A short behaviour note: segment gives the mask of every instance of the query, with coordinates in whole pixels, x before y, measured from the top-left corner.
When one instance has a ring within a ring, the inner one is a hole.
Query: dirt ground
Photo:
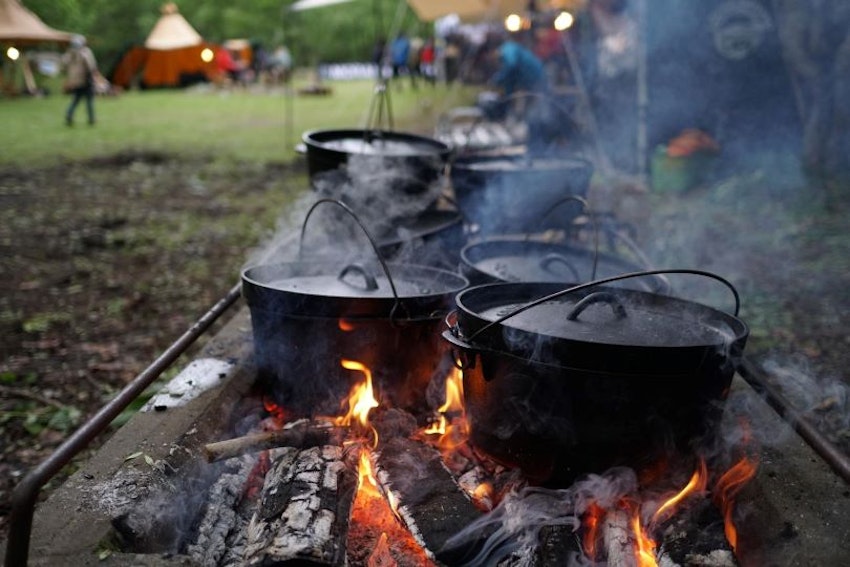
[[[186,162],[155,154],[126,154],[84,163],[67,163],[39,169],[7,168],[0,170],[0,455],[0,539],[5,538],[9,492],[28,470],[48,456],[65,437],[132,379],[234,285],[251,248],[268,237],[277,217],[308,184],[300,166],[235,164],[201,160]],[[850,340],[846,331],[850,302],[850,234],[846,227],[847,206],[831,212],[786,189],[777,189],[758,172],[685,194],[657,195],[638,192],[632,197],[643,213],[634,216],[642,246],[657,266],[698,268],[715,271],[736,283],[742,298],[742,317],[752,329],[747,353],[785,378],[787,390],[835,442],[850,452],[845,372],[850,365]]]

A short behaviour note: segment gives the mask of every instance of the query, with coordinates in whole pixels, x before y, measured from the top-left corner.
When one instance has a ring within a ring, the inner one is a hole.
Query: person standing
[[[510,106],[520,109],[527,128],[527,137],[526,144],[528,154],[537,156],[550,155],[557,152],[571,134],[574,128],[571,119],[552,98],[548,81],[543,64],[531,50],[516,41],[509,39],[500,43],[497,35],[490,38],[484,48],[486,60],[497,63],[497,70],[488,83],[501,89],[503,97],[498,113],[506,112]]]
[[[848,197],[842,190],[850,176],[850,4],[845,0],[777,0],[775,4],[784,56],[796,88],[803,129],[802,166],[812,180],[820,184],[826,206],[833,207]]]
[[[402,31],[391,44],[390,49],[393,77],[394,79],[398,79],[405,74],[409,74],[408,62],[411,46],[410,41]],[[402,83],[398,82],[399,88]]]
[[[436,51],[434,39],[429,37],[425,42],[421,50],[419,63],[420,67],[420,75],[424,77],[426,81],[432,85],[434,85],[436,81],[436,69],[435,65],[436,59]]]
[[[95,81],[99,74],[94,54],[86,44],[85,38],[80,35],[74,35],[71,40],[69,49],[63,57],[63,64],[66,70],[65,91],[73,95],[65,114],[65,122],[67,126],[73,126],[73,120],[77,105],[83,98],[85,100],[89,126],[95,124],[94,97]]]

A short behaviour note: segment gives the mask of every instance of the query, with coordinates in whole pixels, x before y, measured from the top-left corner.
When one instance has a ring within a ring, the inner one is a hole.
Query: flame
[[[590,559],[595,561],[597,558],[597,542],[599,535],[599,525],[605,514],[605,510],[594,502],[589,505],[585,515],[584,523],[585,527],[585,531],[582,540],[582,546],[585,553]]]
[[[378,488],[378,484],[373,472],[370,455],[368,450],[364,449],[360,453],[358,469],[358,477],[357,490],[362,491],[378,497],[382,496]]]
[[[445,402],[437,411],[443,414],[453,411],[464,411],[463,398],[463,387],[462,374],[459,369],[454,368],[451,373],[447,378],[446,383],[446,398]]]
[[[395,495],[390,491],[382,491],[380,488],[372,467],[372,462],[370,453],[367,449],[363,449],[360,453],[358,469],[358,476],[357,493],[374,498],[385,498],[390,508],[394,515],[398,516],[398,501]]]
[[[658,567],[654,552],[656,545],[655,541],[648,536],[641,525],[639,514],[635,511],[632,517],[631,525],[636,544],[635,557],[638,567]]]
[[[423,431],[427,435],[440,435],[435,445],[445,453],[454,450],[467,440],[469,433],[469,427],[465,416],[463,400],[463,389],[462,372],[455,367],[446,379],[446,389],[445,402],[438,409],[438,420]],[[460,415],[450,418],[446,415],[451,413],[455,414],[460,413]]]
[[[719,478],[715,486],[715,501],[721,509],[724,517],[724,529],[726,537],[733,551],[737,551],[737,532],[732,517],[734,509],[735,498],[743,487],[755,474],[757,470],[757,464],[744,457]]]
[[[494,486],[489,482],[482,482],[473,490],[471,496],[474,502],[480,505],[481,509],[492,510],[495,494]]]
[[[662,519],[666,511],[672,512],[679,503],[690,494],[696,492],[701,492],[705,490],[708,476],[706,462],[702,459],[700,459],[698,467],[694,472],[688,484],[678,493],[664,502],[652,516],[652,524]]]
[[[368,415],[371,409],[378,407],[379,403],[375,397],[372,382],[372,373],[366,366],[361,363],[345,359],[341,359],[341,364],[344,368],[363,372],[365,379],[363,383],[355,385],[352,389],[348,399],[348,404],[349,408],[348,413],[344,416],[339,417],[334,420],[336,425],[345,426],[350,426],[355,419],[364,427],[371,428],[368,418]],[[377,444],[377,433],[375,436],[375,444]]]
[[[338,327],[341,331],[348,332],[355,330],[355,327],[353,323],[344,319],[338,319]]]

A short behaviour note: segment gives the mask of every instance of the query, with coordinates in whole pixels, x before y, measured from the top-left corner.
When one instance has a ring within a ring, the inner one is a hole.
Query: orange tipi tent
[[[196,82],[209,80],[213,70],[212,63],[203,61],[202,52],[208,48],[213,49],[179,12],[175,3],[167,3],[162,8],[162,15],[152,29],[143,46],[135,46],[128,50],[111,73],[111,83],[128,89],[138,78],[141,88],[182,87]]]

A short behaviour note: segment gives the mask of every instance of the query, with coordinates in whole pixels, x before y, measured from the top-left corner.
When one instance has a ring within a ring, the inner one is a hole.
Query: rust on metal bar
[[[27,565],[31,532],[35,507],[40,490],[52,478],[97,436],[202,335],[241,295],[241,282],[234,287],[199,319],[148,367],[132,381],[90,419],[78,429],[44,461],[35,468],[16,486],[11,495],[11,508],[9,518],[8,546],[5,557],[5,567],[15,567]]]
[[[850,459],[821,433],[773,386],[768,382],[769,375],[756,364],[744,359],[739,369],[739,373],[759,394],[764,395],[767,402],[780,417],[790,424],[793,428],[814,451],[846,482],[850,485]]]

